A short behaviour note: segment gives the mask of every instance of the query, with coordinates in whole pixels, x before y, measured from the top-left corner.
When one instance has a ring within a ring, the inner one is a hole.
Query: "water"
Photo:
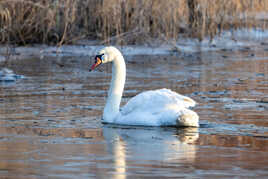
[[[203,53],[199,52],[188,55],[173,54],[169,55],[141,55],[127,56],[127,80],[122,104],[126,103],[130,98],[143,91],[165,87],[195,99],[199,104],[194,110],[200,115],[201,128],[179,128],[137,127],[106,125],[101,124],[100,120],[111,75],[111,65],[102,66],[98,71],[88,72],[90,63],[87,57],[64,57],[30,58],[23,60],[10,61],[3,66],[11,69],[16,73],[25,77],[11,83],[0,83],[0,178],[113,178],[117,179],[126,178],[177,178],[181,177],[198,178],[263,178],[268,177],[268,82],[268,51],[264,49],[246,49],[236,51],[224,50]]]

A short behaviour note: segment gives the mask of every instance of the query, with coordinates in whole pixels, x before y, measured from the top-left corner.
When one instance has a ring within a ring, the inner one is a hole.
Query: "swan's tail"
[[[180,114],[177,120],[177,126],[184,127],[199,127],[199,116],[193,111],[189,109],[183,109],[181,112],[181,116]]]

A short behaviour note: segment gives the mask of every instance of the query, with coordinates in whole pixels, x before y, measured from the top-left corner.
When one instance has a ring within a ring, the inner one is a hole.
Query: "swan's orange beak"
[[[95,58],[95,62],[91,67],[89,70],[90,71],[92,71],[102,63],[102,61],[99,56],[96,56]]]

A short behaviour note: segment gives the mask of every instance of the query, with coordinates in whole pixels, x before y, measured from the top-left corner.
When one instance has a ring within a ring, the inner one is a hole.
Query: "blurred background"
[[[225,30],[231,30],[245,28],[253,29],[251,28],[266,29],[268,25],[267,20],[268,0],[164,0],[64,0],[0,0],[0,43],[5,44],[7,43],[12,44],[23,45],[35,43],[55,44],[59,45],[76,43],[82,40],[101,40],[97,42],[103,44],[109,43],[125,45],[126,44],[155,44],[156,38],[158,42],[173,40],[183,37],[191,37],[201,40],[205,37],[211,38]]]

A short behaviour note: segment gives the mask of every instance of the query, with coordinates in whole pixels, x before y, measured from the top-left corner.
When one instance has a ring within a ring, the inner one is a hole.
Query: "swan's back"
[[[175,126],[173,125],[182,126],[198,126],[198,115],[193,111],[187,108],[195,106],[195,101],[188,97],[179,94],[168,89],[162,89],[158,90],[150,91],[143,92],[132,98],[128,102],[125,106],[121,109],[120,114],[114,122],[119,124],[130,125],[158,126]]]
[[[195,106],[196,102],[190,98],[179,94],[168,89],[161,89],[157,90],[152,90],[144,92],[141,93],[134,97],[130,99],[126,105],[121,109],[121,114],[126,114],[135,111],[152,111],[162,109],[167,107],[173,105],[180,108],[187,108]]]

